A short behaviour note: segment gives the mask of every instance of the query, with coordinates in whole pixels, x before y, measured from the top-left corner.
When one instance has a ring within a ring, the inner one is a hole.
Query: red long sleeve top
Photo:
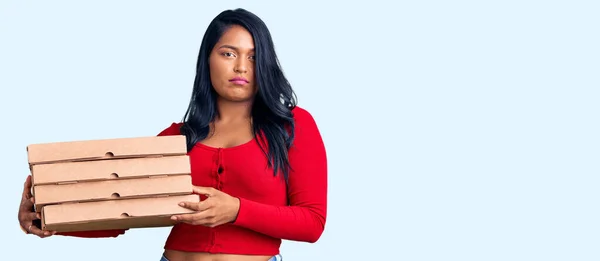
[[[288,153],[291,169],[287,186],[280,174],[274,177],[272,169],[267,167],[267,159],[255,140],[231,148],[215,148],[199,143],[189,152],[192,174],[192,183],[197,186],[213,187],[240,199],[240,208],[237,218],[234,222],[212,228],[181,223],[174,226],[166,241],[165,248],[184,251],[218,253],[272,255],[278,254],[282,239],[309,242],[316,242],[323,232],[326,220],[327,200],[327,163],[325,147],[319,130],[315,121],[309,112],[296,106],[292,112],[295,120],[295,139]],[[61,233],[61,235],[84,237],[116,237],[126,230],[111,230],[109,231],[96,231]],[[173,123],[157,135],[179,135],[180,123]]]

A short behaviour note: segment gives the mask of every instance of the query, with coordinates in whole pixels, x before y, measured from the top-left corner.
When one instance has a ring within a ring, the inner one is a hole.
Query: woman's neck
[[[218,99],[217,102],[218,117],[215,119],[221,122],[226,122],[251,119],[252,113],[252,101],[244,102],[235,102]]]

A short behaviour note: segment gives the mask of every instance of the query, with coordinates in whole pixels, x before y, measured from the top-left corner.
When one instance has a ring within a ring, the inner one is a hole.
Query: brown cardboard
[[[48,164],[34,165],[31,167],[33,185],[72,183],[77,182],[95,181],[117,179],[138,178],[163,175],[173,175],[190,174],[191,170],[189,156],[186,155],[155,158],[136,158],[72,162],[65,162]]]
[[[199,195],[191,194],[190,195],[149,198],[143,198],[103,201],[64,204],[48,205],[42,208],[42,229],[60,232],[119,229],[172,226],[175,223],[170,219],[171,215],[189,213],[193,213],[192,210],[178,206],[178,202],[185,201],[199,202],[200,198]]]
[[[118,200],[166,195],[184,195],[191,194],[193,186],[191,179],[191,175],[177,175],[173,176],[161,176],[145,178],[84,182],[56,185],[40,185],[34,186],[35,202],[35,209],[39,211],[45,206],[51,204],[111,200]]]
[[[74,141],[34,144],[27,146],[28,160],[30,165],[72,161],[79,161],[139,157],[162,156],[185,155],[187,152],[186,139],[184,135],[172,135],[168,136],[159,136],[128,138],[104,139],[96,140]]]

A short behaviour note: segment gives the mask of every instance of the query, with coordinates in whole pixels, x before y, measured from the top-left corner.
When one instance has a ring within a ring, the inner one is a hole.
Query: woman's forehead
[[[252,35],[244,28],[240,26],[235,25],[230,28],[226,31],[224,33],[221,37],[217,43],[216,48],[227,48],[234,49],[240,51],[252,51],[254,48],[254,43]]]

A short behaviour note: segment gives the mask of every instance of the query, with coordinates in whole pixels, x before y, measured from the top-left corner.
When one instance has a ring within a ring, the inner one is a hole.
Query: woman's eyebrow
[[[232,49],[236,51],[239,51],[239,48],[236,47],[231,45],[222,45],[218,48],[228,48]],[[251,48],[250,51],[254,51],[254,48]]]

